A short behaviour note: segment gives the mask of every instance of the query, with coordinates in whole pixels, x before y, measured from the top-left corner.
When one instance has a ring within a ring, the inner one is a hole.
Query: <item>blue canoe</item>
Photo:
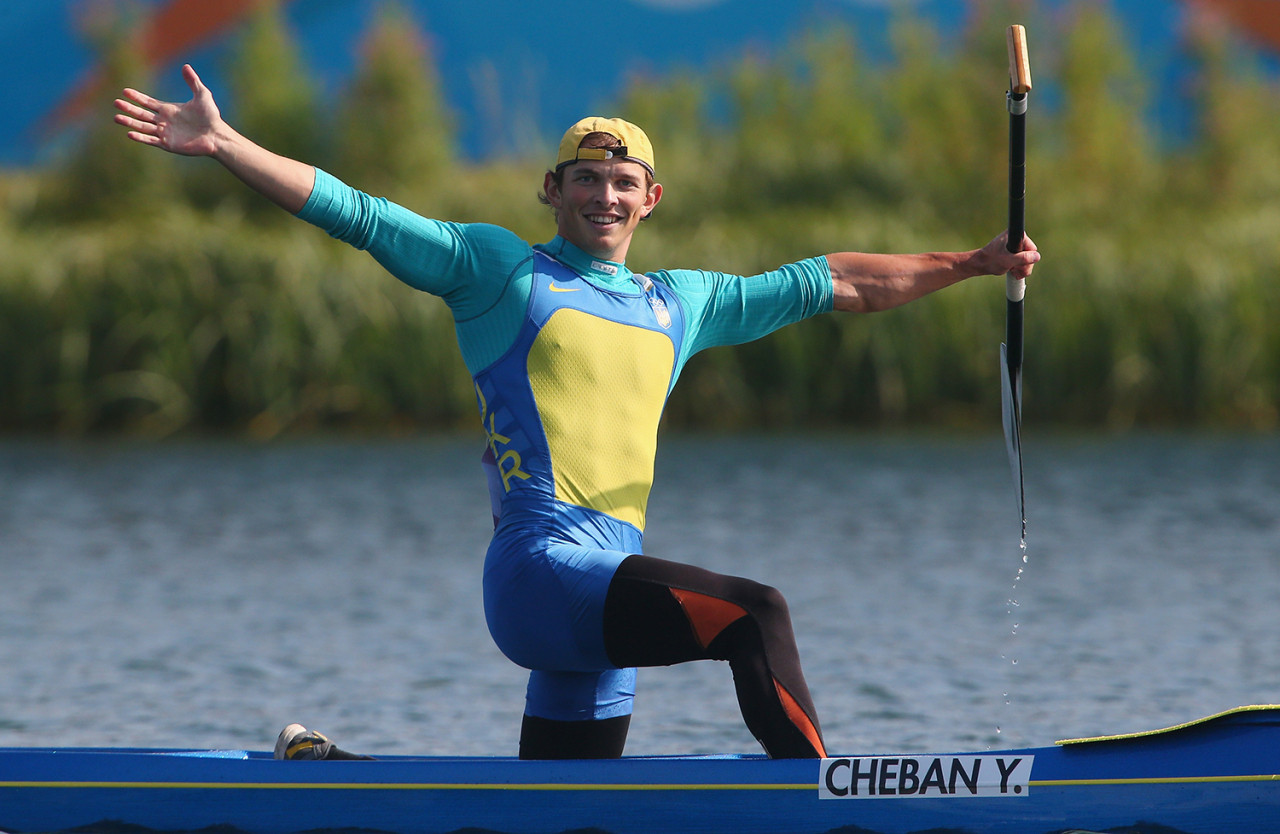
[[[283,762],[264,752],[212,750],[0,748],[0,832],[193,831],[219,826],[221,831],[280,832],[350,829],[439,834],[446,832],[560,832],[770,834],[906,834],[913,832],[1044,834],[1071,830],[1211,834],[1280,832],[1280,707],[1254,705],[1159,731],[1060,742],[1048,747],[955,754],[846,756],[821,760],[770,760],[757,756],[635,757],[602,761],[528,762],[505,758],[395,757],[373,761]]]

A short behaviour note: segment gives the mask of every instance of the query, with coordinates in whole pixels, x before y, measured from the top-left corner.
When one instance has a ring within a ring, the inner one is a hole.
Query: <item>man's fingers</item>
[[[1033,249],[1027,249],[1017,254],[1018,263],[1010,272],[1016,277],[1023,279],[1028,278],[1031,274],[1035,264],[1040,260],[1040,256],[1039,252]]]
[[[126,133],[128,138],[134,141],[145,145],[156,146],[162,146],[162,141],[158,136],[133,130]]]
[[[198,75],[194,69],[190,64],[184,64],[182,68],[182,73],[185,80],[193,94],[198,94],[203,86],[201,81]]]
[[[155,133],[157,129],[153,123],[141,120],[122,113],[115,116],[116,123],[128,128],[133,131],[149,133]]]
[[[165,103],[151,96],[132,88],[125,88],[123,91],[124,96],[133,103],[142,107],[154,111],[160,107]]]
[[[117,98],[114,103],[116,108],[129,117],[135,120],[149,122],[153,122],[155,117],[153,112],[126,101]]]

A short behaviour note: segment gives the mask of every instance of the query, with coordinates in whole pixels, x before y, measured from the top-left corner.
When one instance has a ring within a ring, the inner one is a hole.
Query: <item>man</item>
[[[447,301],[465,362],[472,374],[488,446],[485,455],[496,527],[484,566],[484,605],[491,634],[504,654],[530,671],[520,743],[523,758],[585,758],[621,756],[631,713],[636,668],[704,659],[728,660],[745,722],[772,757],[817,757],[826,754],[817,716],[803,676],[786,604],[775,588],[641,555],[646,503],[652,479],[658,423],[668,394],[687,359],[702,348],[752,340],[790,323],[830,310],[869,312],[894,307],[977,274],[1029,275],[1039,256],[1029,239],[1016,254],[1007,253],[1002,235],[976,251],[911,255],[829,254],[749,277],[680,269],[636,276],[624,264],[633,233],[662,199],[649,139],[637,126],[616,119],[586,118],[566,132],[541,197],[554,210],[558,235],[537,247],[496,226],[437,222],[350,188],[322,171],[263,149],[229,127],[193,69],[182,68],[194,98],[183,104],[167,103],[127,88],[115,119],[135,141],[179,154],[211,156],[247,184],[287,210],[372,255],[397,278]],[[317,734],[317,743],[281,744],[319,756],[329,743]]]

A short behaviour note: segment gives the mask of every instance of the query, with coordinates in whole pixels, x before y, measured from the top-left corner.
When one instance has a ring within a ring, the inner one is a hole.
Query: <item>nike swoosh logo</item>
[[[553,280],[549,285],[549,289],[553,292],[572,292],[579,291],[581,287],[566,287],[558,286]]]

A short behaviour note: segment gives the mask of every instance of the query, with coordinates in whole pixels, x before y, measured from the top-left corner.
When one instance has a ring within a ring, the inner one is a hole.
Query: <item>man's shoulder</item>
[[[751,284],[768,282],[783,283],[819,279],[830,276],[824,256],[803,259],[760,273],[736,273],[717,270],[683,268],[665,269],[646,273],[652,280],[664,283],[674,288],[685,287],[695,289],[705,289],[745,282]]]
[[[520,250],[527,253],[531,253],[533,248],[530,244],[510,229],[493,223],[483,222],[443,221],[458,234],[478,242],[498,244]]]
[[[490,223],[448,221],[445,225],[450,228],[450,233],[458,240],[460,245],[471,251],[477,260],[492,265],[499,262],[513,266],[533,259],[534,247],[514,232],[505,227]]]
[[[663,284],[675,290],[686,289],[702,289],[735,278],[740,277],[725,273],[702,269],[684,268],[672,268],[653,271],[645,273],[646,277],[657,283]]]

